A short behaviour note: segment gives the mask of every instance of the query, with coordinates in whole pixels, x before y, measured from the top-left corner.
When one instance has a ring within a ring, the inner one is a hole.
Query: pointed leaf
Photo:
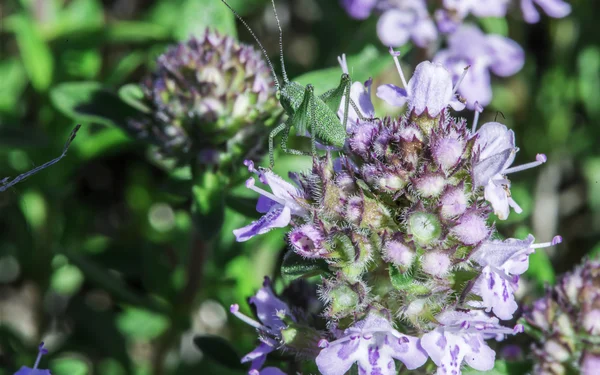
[[[233,348],[230,343],[221,337],[208,335],[194,337],[194,343],[202,352],[205,355],[212,360],[228,368],[237,370],[246,368],[241,363],[241,358]]]
[[[283,260],[281,270],[282,277],[286,283],[299,278],[306,278],[330,271],[328,265],[323,259],[316,260],[306,259],[292,251],[288,251]]]

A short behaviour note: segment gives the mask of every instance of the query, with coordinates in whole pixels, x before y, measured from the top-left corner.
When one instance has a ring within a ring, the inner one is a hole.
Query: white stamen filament
[[[548,242],[536,244],[533,244],[529,247],[533,249],[544,248],[554,246],[562,242],[562,237],[558,235],[556,236],[555,236],[551,242]]]
[[[536,157],[537,160],[533,162],[528,163],[518,166],[506,169],[503,173],[504,174],[508,174],[518,172],[536,167],[546,162],[546,158],[544,154],[538,154]]]
[[[465,67],[459,79],[453,89],[452,95],[454,95],[457,91],[461,83],[466,75],[469,68],[470,68],[470,64],[469,66]]]
[[[43,354],[41,350],[38,353],[36,360],[34,364],[33,370],[37,369],[38,366],[40,361]]]
[[[474,105],[475,109],[475,113],[472,128],[472,134],[475,134],[477,128],[480,115],[480,114],[483,110],[483,109],[477,100]]]
[[[239,319],[246,323],[247,324],[259,330],[261,330],[268,333],[272,332],[266,327],[255,320],[239,312],[239,306],[237,305],[232,305],[230,308],[230,312]]]
[[[342,57],[338,56],[338,61],[342,69],[343,73],[348,74],[348,68],[347,64],[346,55],[342,53]]]
[[[398,59],[399,54],[395,52],[391,47],[390,50],[390,54],[393,56],[395,64],[401,79],[403,85],[406,90],[408,91],[408,86],[407,82],[405,78]]]
[[[254,184],[254,179],[252,178],[246,181],[246,187],[280,204],[285,206],[285,200],[284,200],[265,190],[257,187]]]

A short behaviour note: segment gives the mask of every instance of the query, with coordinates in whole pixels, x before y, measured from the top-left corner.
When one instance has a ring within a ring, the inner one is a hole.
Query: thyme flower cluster
[[[246,158],[259,158],[262,154],[262,148],[256,148],[256,139],[265,138],[269,130],[268,126],[278,120],[281,114],[275,94],[275,85],[269,69],[260,52],[251,46],[239,43],[231,37],[207,30],[202,38],[194,38],[172,47],[157,59],[157,68],[144,81],[141,86],[144,95],[142,103],[149,109],[145,117],[130,119],[128,126],[137,137],[156,144],[163,155],[176,157],[180,160],[193,158],[202,164],[227,164],[236,163]]]
[[[406,113],[398,118],[387,117],[366,121],[355,119],[349,128],[346,145],[337,157],[330,153],[314,159],[312,170],[290,174],[291,184],[269,170],[257,169],[251,160],[246,165],[270,191],[260,188],[253,177],[245,185],[260,194],[257,210],[265,215],[258,220],[233,232],[240,242],[279,227],[290,227],[287,236],[291,251],[301,256],[306,264],[325,264],[318,293],[325,306],[320,315],[326,320],[328,329],[322,332],[305,325],[301,330],[283,303],[272,293],[262,302],[273,306],[270,317],[279,317],[277,322],[261,319],[258,294],[254,300],[262,323],[258,331],[269,333],[269,350],[285,349],[315,361],[322,375],[343,375],[356,363],[360,374],[396,374],[397,359],[408,369],[420,368],[430,358],[437,367],[437,374],[459,374],[464,363],[482,372],[494,367],[495,353],[485,342],[521,332],[524,326],[506,326],[500,322],[512,320],[518,307],[514,294],[519,284],[519,276],[527,270],[529,256],[537,249],[558,244],[563,240],[558,236],[545,243],[536,243],[532,234],[523,239],[500,239],[490,221],[494,212],[499,220],[506,220],[511,209],[520,213],[520,207],[511,197],[508,175],[546,163],[546,155],[540,154],[529,164],[512,166],[517,150],[513,132],[499,122],[489,122],[478,128],[478,111],[470,127],[465,119],[452,117],[448,107],[464,108],[455,96],[451,73],[440,64],[424,62],[417,66],[413,76],[403,88],[389,88],[388,99],[408,104]],[[373,105],[364,99],[370,88],[369,80],[359,91],[361,83],[355,83],[350,95],[362,111],[369,111]],[[305,333],[302,339],[284,333],[291,328]]]
[[[586,260],[572,271],[563,276],[556,286],[548,290],[545,296],[537,301],[526,310],[525,319],[528,328],[527,332],[536,339],[537,343],[533,346],[532,350],[536,358],[535,373],[545,375],[560,375],[572,373],[591,374],[597,373],[600,365],[600,260]]]

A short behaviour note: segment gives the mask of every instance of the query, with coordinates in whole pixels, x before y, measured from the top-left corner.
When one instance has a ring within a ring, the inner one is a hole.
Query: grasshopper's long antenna
[[[288,78],[286,72],[284,63],[283,48],[283,35],[282,30],[276,9],[275,3],[274,0],[271,0],[279,32],[279,46],[280,60],[282,72],[284,83],[289,83]]]
[[[244,20],[225,0],[221,0],[233,13],[242,23],[247,29],[255,40],[259,46],[270,68],[277,90],[281,88],[275,72],[273,65],[270,60],[265,49],[257,37],[249,26]],[[285,76],[285,70],[284,72],[284,78]],[[287,79],[284,80],[287,82]]]

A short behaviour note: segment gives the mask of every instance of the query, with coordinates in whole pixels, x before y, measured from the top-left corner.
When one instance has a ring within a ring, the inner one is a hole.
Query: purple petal
[[[479,0],[476,2],[471,2],[473,4],[471,11],[475,16],[480,17],[505,17],[509,3],[509,0]]]
[[[422,48],[426,47],[436,40],[438,36],[437,30],[433,21],[429,18],[425,18],[417,22],[413,27],[411,33],[412,39],[417,46]]]
[[[464,358],[465,362],[470,366],[475,369],[481,371],[487,371],[491,370],[494,366],[495,362],[495,357],[496,353],[485,343],[480,335],[474,336],[468,341],[471,347],[471,351]]]
[[[491,80],[487,65],[479,59],[476,59],[471,65],[465,77],[461,83],[458,90],[461,96],[465,98],[467,102],[467,106],[470,110],[474,108],[474,103],[478,101],[481,106],[487,106],[491,101],[492,97]]]
[[[24,366],[23,366],[13,375],[51,375],[51,374],[50,370],[46,369],[34,369]]]
[[[415,369],[425,364],[428,358],[427,354],[420,344],[420,340],[419,338],[403,335],[399,338],[392,335],[387,335],[386,338],[387,348],[391,349],[391,356],[396,359],[400,360],[409,370]]]
[[[437,329],[424,334],[421,338],[420,343],[423,348],[427,353],[434,363],[438,366],[440,366],[447,345],[447,341],[441,329]]]
[[[473,293],[482,297],[482,306],[486,308],[486,312],[491,310],[499,319],[508,320],[512,319],[514,313],[518,307],[514,297],[514,289],[516,289],[516,285],[514,285],[503,277],[495,272],[487,265],[475,283],[473,289]]]
[[[274,206],[278,204],[278,203],[267,197],[261,195],[258,199],[256,207],[257,212],[262,213],[266,213]]]
[[[368,18],[371,12],[377,1],[378,0],[341,0],[342,5],[348,14],[352,17],[356,19],[364,19]]]
[[[428,114],[435,118],[442,110],[448,106],[452,97],[452,79],[450,73],[440,64],[425,61],[419,64],[408,83],[410,95],[410,107],[414,109],[417,115],[421,115],[427,109]]]
[[[264,215],[259,220],[255,221],[249,225],[235,230],[233,232],[236,237],[236,242],[243,242],[248,240],[257,235],[263,234],[275,228],[286,227],[291,220],[291,212],[290,208],[279,205],[275,205]]]
[[[479,153],[479,161],[484,160],[491,156],[501,153],[506,150],[515,148],[515,139],[514,132],[501,123],[495,122],[490,122],[484,124],[477,132],[477,139],[474,146]],[[509,164],[508,161],[506,167],[513,163],[511,159]]]
[[[260,369],[266,360],[267,355],[275,350],[275,346],[266,343],[261,341],[258,347],[257,347],[252,351],[245,355],[241,360],[242,363],[244,363],[252,361],[252,368]]]
[[[534,243],[534,237],[530,234],[526,239],[522,240],[514,239],[510,238],[503,241],[497,240],[487,241],[483,244],[471,255],[471,259],[477,262],[482,266],[490,265],[497,268],[502,268],[512,258],[528,249]],[[511,270],[510,274],[518,274]]]
[[[277,368],[273,367],[269,367],[265,368],[260,371],[260,375],[286,375],[283,371]]]
[[[259,320],[266,326],[275,330],[279,330],[285,327],[285,325],[277,315],[278,312],[283,312],[288,315],[290,315],[288,306],[275,295],[271,286],[270,278],[266,277],[262,288],[259,289],[256,294],[249,299],[249,303],[254,304],[256,308]]]
[[[571,10],[571,6],[567,3],[562,0],[534,0],[544,11],[548,16],[556,18],[562,18],[570,14]]]
[[[477,163],[473,168],[473,179],[474,187],[486,186],[486,188],[490,186],[491,180],[505,169],[508,161],[512,158],[513,150],[508,149],[500,153],[495,154]]]
[[[487,46],[491,60],[490,68],[494,74],[504,77],[510,76],[518,72],[523,67],[525,58],[523,50],[520,45],[511,39],[496,35],[489,35],[487,38]]]
[[[411,33],[411,28],[415,21],[415,15],[407,12],[396,9],[392,9],[385,12],[379,19],[377,25],[377,33],[382,43],[387,46],[398,47],[406,44],[409,40]]]
[[[539,22],[540,18],[539,12],[538,12],[533,3],[533,0],[521,0],[521,10],[523,14],[523,16],[526,22],[531,23],[535,23]]]
[[[286,203],[289,202],[296,206],[296,202],[293,198],[301,195],[298,189],[291,184],[275,174],[269,171],[264,171],[262,175],[264,181],[271,189],[273,193],[276,197],[285,199]]]
[[[402,106],[406,103],[408,99],[408,95],[406,89],[401,88],[392,84],[386,84],[378,87],[377,89],[376,96],[393,106]]]
[[[322,349],[316,359],[317,366],[322,375],[344,375],[349,370],[353,363],[357,361],[362,356],[366,357],[363,359],[368,361],[366,350],[360,345],[361,343],[360,336],[340,343],[332,343],[329,347]]]

